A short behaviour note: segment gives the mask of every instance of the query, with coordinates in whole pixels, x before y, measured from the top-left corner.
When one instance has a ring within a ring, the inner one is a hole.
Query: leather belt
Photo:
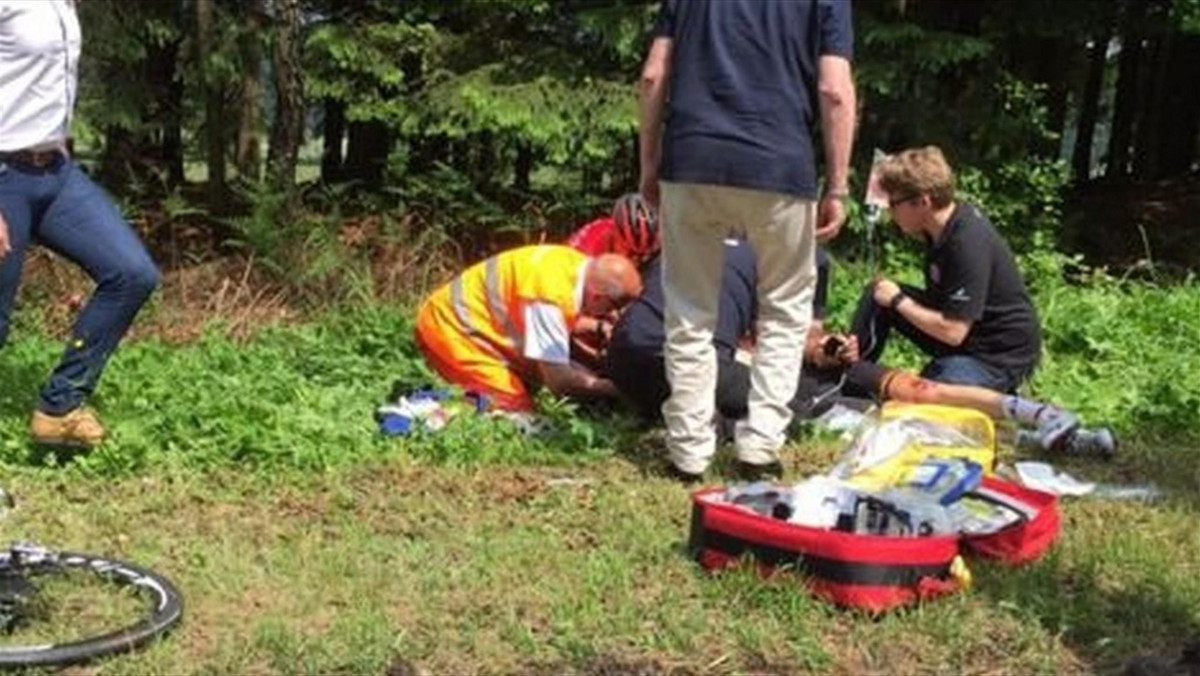
[[[21,150],[6,152],[0,152],[0,162],[18,164],[44,170],[58,160],[62,155],[62,151],[57,149],[50,149],[42,151]]]

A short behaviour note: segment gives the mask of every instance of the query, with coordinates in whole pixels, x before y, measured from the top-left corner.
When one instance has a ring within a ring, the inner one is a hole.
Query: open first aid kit
[[[1027,563],[1047,551],[1061,530],[1056,498],[991,475],[996,449],[990,420],[983,426],[973,414],[910,406],[903,411],[885,411],[864,428],[831,472],[790,485],[759,483],[698,491],[694,494],[689,549],[708,570],[721,570],[750,555],[764,573],[786,568],[801,573],[807,586],[818,596],[837,604],[876,612],[954,592],[970,585],[970,571],[963,556],[967,554],[1013,564]]]

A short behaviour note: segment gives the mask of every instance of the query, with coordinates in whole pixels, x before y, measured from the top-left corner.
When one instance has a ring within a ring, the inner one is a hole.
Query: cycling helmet
[[[636,260],[645,260],[657,251],[660,245],[659,226],[657,216],[651,206],[637,193],[628,193],[617,199],[613,208],[612,217],[615,227],[615,251],[626,255]]]

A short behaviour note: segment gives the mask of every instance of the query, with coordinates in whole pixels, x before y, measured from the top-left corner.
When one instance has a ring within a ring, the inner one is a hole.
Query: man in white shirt
[[[159,273],[146,250],[110,199],[68,155],[67,142],[76,97],[81,37],[75,0],[0,0],[0,346],[6,340],[24,256],[30,244],[41,244],[82,267],[96,283],[96,289],[76,321],[62,358],[41,392],[30,422],[30,433],[37,442],[90,447],[101,442],[106,432],[94,413],[82,404],[95,388],[105,364],[139,310],[158,283]]]

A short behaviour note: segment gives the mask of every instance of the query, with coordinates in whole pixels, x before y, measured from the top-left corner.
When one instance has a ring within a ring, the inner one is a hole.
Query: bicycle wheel
[[[72,552],[56,552],[29,545],[16,545],[6,552],[0,552],[0,565],[6,574],[34,582],[37,589],[29,614],[33,617],[22,621],[6,636],[0,636],[0,667],[66,665],[133,650],[172,628],[182,618],[182,598],[177,588],[168,580],[155,572],[120,560]]]

